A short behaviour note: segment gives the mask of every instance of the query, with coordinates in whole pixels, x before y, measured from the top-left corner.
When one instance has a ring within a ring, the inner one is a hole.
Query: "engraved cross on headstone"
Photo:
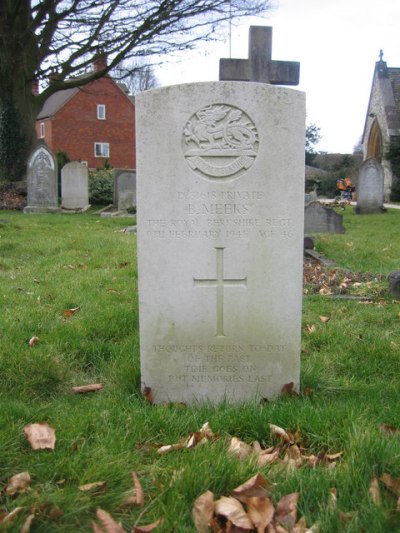
[[[224,277],[224,248],[220,248],[216,247],[217,257],[216,271],[217,270],[216,278],[210,279],[201,279],[193,278],[195,286],[209,286],[217,288],[217,317],[216,336],[225,336],[224,331],[224,286],[239,286],[246,287],[247,281],[247,277],[239,279],[234,279],[230,278],[226,279]]]
[[[248,59],[220,59],[220,68],[219,77],[220,81],[248,81],[279,85],[298,85],[299,81],[300,63],[288,61],[275,61],[271,59],[272,55],[272,27],[258,26],[250,26],[249,39],[249,55]]]

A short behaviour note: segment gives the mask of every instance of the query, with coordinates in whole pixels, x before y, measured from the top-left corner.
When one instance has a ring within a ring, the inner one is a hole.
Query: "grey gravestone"
[[[370,158],[363,163],[360,169],[359,173],[357,193],[357,205],[355,211],[358,214],[381,213],[385,212],[384,203],[384,172],[381,164],[374,158]]]
[[[220,71],[219,78],[220,80],[261,82],[270,84],[285,85],[298,85],[299,81],[300,63],[289,61],[275,61],[271,59],[272,55],[272,27],[256,26],[250,26],[249,37],[249,55],[248,59],[220,59]]]
[[[113,199],[114,207],[118,209],[118,211],[128,210],[132,208],[136,208],[136,170],[120,169],[113,169],[114,183],[114,195]]]
[[[141,365],[143,385],[151,388],[155,402],[241,401],[276,397],[287,382],[299,386],[303,251],[305,104],[304,94],[296,90],[259,83],[233,82],[215,82],[174,86],[141,93],[136,98],[137,128],[138,255]],[[287,194],[283,195],[276,183],[287,183]]]
[[[57,163],[54,155],[44,143],[36,147],[32,152],[28,160],[27,175],[27,193],[28,191],[27,205],[24,209],[24,213],[34,213],[61,212],[58,203]]]
[[[61,182],[62,204],[62,208],[68,210],[82,210],[88,208],[89,204],[88,181],[88,170],[86,166],[79,162],[74,161],[66,164],[61,171]]]
[[[312,233],[344,233],[345,229],[343,225],[343,217],[330,208],[323,206],[320,202],[312,201],[305,206],[304,227],[305,234]]]
[[[389,287],[391,294],[397,298],[400,298],[400,271],[393,271],[388,275]]]

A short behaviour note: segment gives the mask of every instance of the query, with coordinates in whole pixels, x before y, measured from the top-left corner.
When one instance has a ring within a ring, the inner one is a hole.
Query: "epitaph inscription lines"
[[[196,287],[203,286],[214,287],[217,289],[216,302],[216,337],[225,337],[224,328],[224,287],[226,286],[247,287],[247,277],[243,278],[224,278],[224,247],[215,247],[216,253],[216,278],[193,278],[195,288]]]

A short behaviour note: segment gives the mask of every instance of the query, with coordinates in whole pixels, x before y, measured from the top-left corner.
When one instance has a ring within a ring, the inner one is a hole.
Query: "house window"
[[[88,165],[87,161],[81,161],[81,164],[87,167],[88,167]]]
[[[109,143],[95,143],[94,148],[95,146],[95,157],[109,157]]]
[[[103,104],[98,104],[97,107],[97,118],[100,120],[105,120],[106,116],[106,106]]]
[[[42,138],[42,140],[45,136],[45,124],[46,123],[42,122],[40,124],[40,138]]]

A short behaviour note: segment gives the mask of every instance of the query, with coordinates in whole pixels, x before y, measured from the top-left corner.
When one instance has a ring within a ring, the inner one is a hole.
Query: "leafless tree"
[[[106,74],[119,65],[122,60],[132,58],[140,59],[155,55],[162,56],[174,51],[191,48],[202,40],[212,38],[222,23],[231,17],[261,14],[271,9],[271,0],[101,0],[0,0],[0,179],[17,180],[23,175],[27,155],[35,138],[34,127],[35,119],[45,100],[56,91],[84,85]],[[32,95],[32,83],[36,80],[48,79],[52,71],[52,80],[43,92],[37,95]],[[107,59],[102,68],[88,73],[95,53],[101,54]]]

